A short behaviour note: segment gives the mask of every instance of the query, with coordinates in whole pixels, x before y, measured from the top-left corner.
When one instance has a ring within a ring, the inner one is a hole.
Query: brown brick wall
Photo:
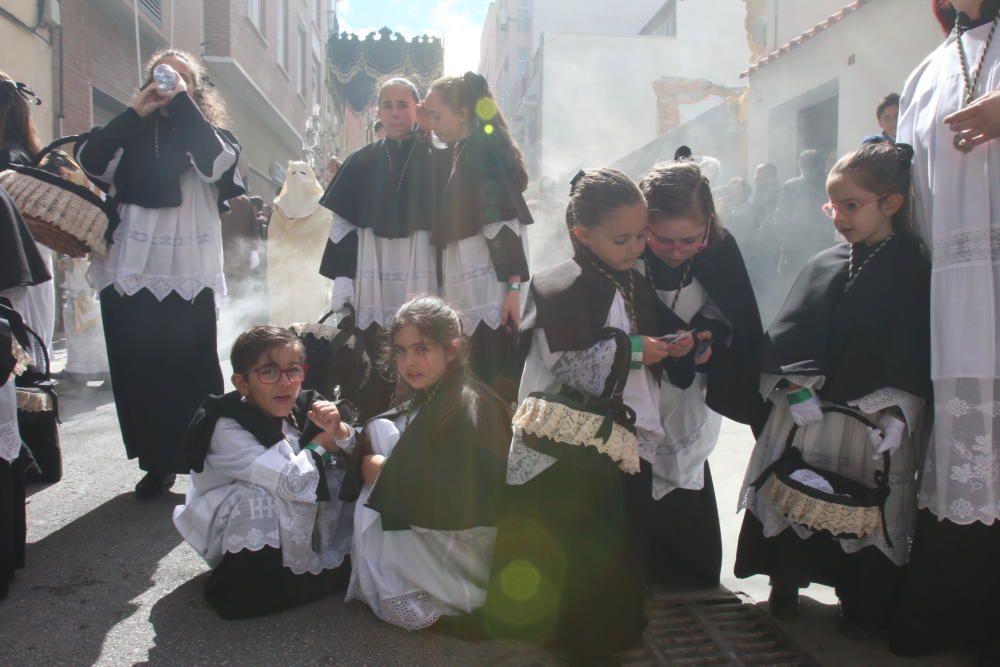
[[[62,0],[63,50],[64,135],[88,130],[92,124],[92,86],[126,104],[137,87],[137,73],[131,0]],[[157,26],[140,12],[141,50],[144,61],[156,50],[167,46],[170,32],[171,2],[178,2],[173,14],[175,46],[197,54],[201,53],[202,29],[202,2],[198,0],[163,0],[163,26]]]

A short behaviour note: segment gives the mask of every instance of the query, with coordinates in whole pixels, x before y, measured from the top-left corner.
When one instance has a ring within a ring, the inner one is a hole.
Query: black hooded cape
[[[6,190],[0,185],[0,290],[21,286],[36,285],[50,280],[51,276],[31,234]]]
[[[617,290],[614,284],[586,258],[577,256],[533,277],[523,309],[521,329],[522,333],[538,327],[544,330],[549,349],[554,352],[587,350],[601,340],[607,318]],[[628,285],[630,272],[635,289],[634,298],[634,314],[639,335],[659,336],[685,328],[687,324],[661,303],[649,282],[639,271],[619,272],[604,267],[621,285]],[[684,389],[694,381],[693,353],[681,359],[668,359],[650,368],[659,382],[665,369],[672,383]],[[524,335],[523,340],[530,341],[530,336]]]
[[[930,265],[921,252],[919,241],[911,235],[896,234],[863,269],[847,291],[850,245],[841,244],[824,251],[812,258],[796,281],[782,309],[764,337],[761,353],[762,371],[771,374],[824,375],[825,381],[819,393],[824,400],[839,403],[859,399],[879,389],[891,387],[925,398],[930,397]],[[858,243],[855,248],[857,266],[862,265],[872,249]]]
[[[405,238],[420,230],[430,230],[436,215],[437,193],[439,189],[436,166],[432,159],[430,146],[414,136],[400,143],[389,139],[383,139],[358,149],[347,158],[319,201],[322,205],[358,228],[371,229],[376,236],[383,238]],[[351,232],[337,244],[328,242],[319,273],[329,278],[346,277],[355,278],[357,262],[358,237],[356,232]]]
[[[418,412],[383,465],[366,505],[380,513],[383,530],[407,530],[414,526],[434,530],[458,530],[495,526],[499,517],[505,484],[507,457],[512,435],[511,414],[506,404],[489,388],[469,372],[461,372],[444,379],[440,388]]]
[[[226,417],[234,420],[257,439],[263,448],[269,448],[285,438],[282,428],[282,419],[270,417],[245,401],[237,390],[226,394],[209,396],[197,411],[189,424],[182,440],[186,465],[192,472],[203,472],[204,463],[219,418]],[[304,390],[299,393],[293,410],[289,418],[292,424],[301,430],[303,442],[309,442],[320,430],[306,415],[315,401],[324,399],[316,391]],[[329,500],[326,484],[320,483],[318,493],[327,493],[327,498],[317,496],[319,500]],[[322,477],[323,465],[319,462],[318,466]]]
[[[727,230],[722,240],[711,245],[692,259],[691,274],[703,287],[714,304],[721,310],[729,325],[696,314],[689,326],[703,330],[712,330],[714,342],[732,336],[731,344],[727,346],[717,342],[713,345],[712,358],[703,370],[707,373],[707,405],[713,410],[731,419],[752,426],[756,432],[766,420],[768,409],[758,390],[760,373],[758,351],[764,334],[757,303],[740,249],[734,237]],[[659,290],[674,290],[678,288],[684,270],[683,266],[672,270],[647,247],[644,259],[655,288]]]
[[[513,164],[503,157],[493,139],[474,135],[456,147],[434,153],[442,186],[440,208],[441,214],[432,231],[431,242],[441,250],[450,243],[476,235],[485,226],[492,223],[517,219],[522,225],[533,224],[533,219],[517,183]],[[513,232],[505,228],[488,245],[499,280],[506,280],[514,274],[525,280],[530,273],[520,240]],[[460,150],[459,158],[453,169],[453,156]]]

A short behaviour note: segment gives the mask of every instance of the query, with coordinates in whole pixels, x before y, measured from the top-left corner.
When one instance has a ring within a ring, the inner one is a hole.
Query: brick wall
[[[130,0],[62,0],[63,46],[64,135],[89,130],[93,121],[91,88],[97,88],[126,105],[137,88],[138,79],[133,20]],[[156,50],[167,46],[170,33],[171,3],[178,3],[173,9],[175,47],[200,54],[202,37],[202,2],[198,0],[162,0],[163,25],[159,27],[140,12],[140,40],[143,63]]]

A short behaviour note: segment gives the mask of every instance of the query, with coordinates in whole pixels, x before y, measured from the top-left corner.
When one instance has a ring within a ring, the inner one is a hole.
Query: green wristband
[[[326,449],[314,442],[311,442],[304,447],[320,455],[324,465],[330,465],[332,458],[330,454]]]
[[[521,291],[521,283],[507,282],[507,290],[517,292]]]
[[[787,395],[787,400],[790,405],[796,405],[810,400],[814,395],[813,391],[808,388],[802,388],[793,392],[792,392]]]
[[[631,348],[630,369],[634,370],[643,368],[643,336],[635,335],[630,337]]]

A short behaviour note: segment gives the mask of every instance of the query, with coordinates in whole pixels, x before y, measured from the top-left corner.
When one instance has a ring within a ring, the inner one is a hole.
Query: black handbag
[[[18,426],[22,440],[27,447],[35,464],[27,469],[25,476],[28,482],[54,483],[61,479],[63,471],[58,425],[58,395],[55,390],[55,384],[50,375],[50,360],[42,338],[26,324],[25,331],[36,340],[44,358],[44,366],[38,366],[37,361],[15,380],[18,408],[17,412]]]
[[[289,328],[299,338],[306,350],[306,361],[309,371],[302,385],[303,390],[313,389],[325,397],[343,397],[359,407],[364,403],[359,400],[372,375],[372,365],[365,343],[362,331],[356,327],[353,309],[336,326],[324,324],[334,313],[327,312],[316,324],[293,324]]]
[[[513,428],[527,446],[543,453],[550,453],[564,445],[593,448],[608,457],[624,472],[634,474],[639,473],[639,458],[634,411],[622,401],[628,373],[621,373],[609,396],[594,397],[563,386],[558,393],[532,392],[519,406],[513,418]],[[599,339],[622,337],[623,349],[628,349],[628,339],[621,331],[605,330]]]
[[[817,532],[824,532],[838,538],[862,538],[881,528],[887,545],[892,548],[885,515],[885,504],[889,495],[890,453],[883,452],[883,469],[875,471],[873,488],[805,462],[800,447],[795,447],[795,440],[800,428],[794,424],[787,437],[784,451],[780,457],[764,471],[752,485],[756,491],[766,493],[773,503],[776,510],[789,521]],[[819,475],[829,483],[834,493],[822,491],[792,478],[793,473],[804,470]],[[838,405],[823,405],[824,414],[834,412],[853,418],[871,429],[877,429],[876,425],[858,412]]]

